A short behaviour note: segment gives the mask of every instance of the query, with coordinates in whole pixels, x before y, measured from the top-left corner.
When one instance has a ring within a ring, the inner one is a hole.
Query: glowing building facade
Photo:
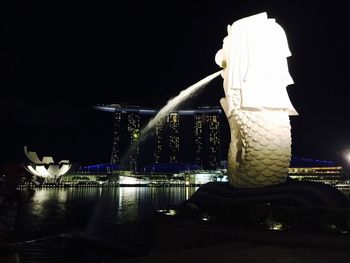
[[[220,129],[220,115],[216,113],[211,113],[213,114],[207,114],[206,116],[206,120],[208,128],[208,140],[209,138],[208,145],[208,151],[207,156],[209,157],[208,164],[209,162],[209,167],[207,168],[215,169],[219,166],[220,160]]]
[[[195,143],[195,163],[201,167],[203,167],[203,117],[201,114],[197,114],[195,115],[194,116],[194,123]]]
[[[317,160],[313,159],[301,158],[292,158],[292,159],[288,174],[290,178],[295,179],[301,181],[307,181],[320,182],[328,184],[335,185],[341,184],[344,180],[343,168],[341,166],[337,165],[332,161]]]
[[[129,162],[131,171],[136,171],[137,169],[137,164],[139,152],[139,146],[138,142],[140,133],[140,115],[137,113],[132,113],[128,114],[128,131],[130,143],[130,160]]]
[[[201,167],[207,169],[215,169],[219,166],[221,154],[221,150],[220,145],[221,145],[220,118],[221,111],[219,108],[217,111],[203,112],[196,113],[194,116],[194,123],[195,145],[195,163]]]
[[[122,162],[128,163],[130,171],[135,171],[137,168],[137,163],[139,151],[138,141],[139,137],[140,129],[140,116],[137,110],[128,111],[121,106],[117,104],[115,105],[114,118],[114,129],[112,149],[111,158],[111,164],[119,164]],[[121,160],[125,158],[128,160]],[[126,152],[130,149],[129,153]]]
[[[161,120],[159,120],[155,128],[155,135],[156,137],[154,154],[154,158],[153,162],[156,164],[160,163],[161,161],[161,157],[163,146],[162,148],[163,134],[163,121]]]
[[[123,113],[115,111],[117,112],[114,112],[113,120],[114,122],[113,141],[112,148],[111,160],[111,164],[119,164],[121,156],[121,151],[120,153],[121,147],[121,141],[122,137],[121,128],[121,118],[122,114]]]
[[[167,117],[167,122],[169,134],[169,162],[172,163],[177,163],[178,161],[178,156],[180,148],[180,137],[179,130],[180,120],[179,113],[173,112],[174,113],[170,113]]]
[[[143,166],[144,167],[151,163],[155,164],[168,163],[174,164],[181,163],[194,163],[200,167],[206,169],[213,169],[217,168],[220,161],[220,138],[221,128],[220,117],[223,111],[218,107],[205,107],[192,110],[181,110],[168,114],[165,119],[159,121],[155,128],[153,137],[143,142],[141,146],[138,143],[140,135],[140,128],[146,125],[150,119],[157,114],[157,110],[143,108],[135,106],[128,106],[116,104],[110,104],[112,105],[96,106],[96,109],[113,113],[114,129],[111,159],[111,164],[118,164],[132,171],[136,171]],[[145,150],[144,147],[146,143],[153,144]]]

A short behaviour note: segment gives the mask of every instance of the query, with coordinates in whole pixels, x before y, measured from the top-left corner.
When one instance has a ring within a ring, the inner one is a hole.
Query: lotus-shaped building
[[[58,162],[54,162],[52,157],[45,156],[40,160],[36,152],[28,151],[27,146],[24,146],[24,152],[26,156],[30,161],[24,165],[27,170],[32,174],[39,177],[43,178],[46,180],[56,180],[68,172],[71,166],[68,160],[62,160]]]

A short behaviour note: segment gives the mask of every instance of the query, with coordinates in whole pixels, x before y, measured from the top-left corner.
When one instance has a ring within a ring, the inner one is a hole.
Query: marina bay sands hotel
[[[221,152],[222,121],[222,110],[218,107],[202,107],[194,109],[184,110],[178,110],[170,113],[163,119],[159,121],[152,132],[152,136],[139,144],[141,130],[148,122],[153,117],[157,114],[158,110],[136,106],[132,106],[116,104],[102,104],[94,107],[95,109],[112,113],[114,129],[111,159],[111,164],[122,165],[129,170],[136,172],[147,164],[159,164],[168,163],[172,164],[181,163],[187,163],[194,164],[203,169],[215,169],[220,166]]]

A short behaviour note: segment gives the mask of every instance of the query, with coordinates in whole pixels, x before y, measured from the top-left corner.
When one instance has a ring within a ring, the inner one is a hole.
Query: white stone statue
[[[241,19],[228,26],[228,34],[223,41],[223,47],[215,56],[216,63],[224,69],[222,74],[224,91],[226,97],[221,99],[221,103],[229,122],[231,133],[231,141],[228,154],[228,174],[230,185],[241,188],[252,188],[272,185],[284,182],[287,178],[291,155],[291,131],[289,115],[298,115],[291,103],[286,89],[293,81],[288,70],[287,58],[291,55],[285,33],[281,26],[272,19],[268,18],[266,12]]]

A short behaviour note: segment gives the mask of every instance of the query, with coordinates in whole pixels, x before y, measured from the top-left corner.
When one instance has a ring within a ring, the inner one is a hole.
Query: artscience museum
[[[40,160],[37,153],[32,151],[28,151],[27,145],[24,148],[24,153],[28,160],[24,165],[25,169],[29,172],[36,177],[43,178],[45,182],[57,182],[62,176],[68,172],[71,167],[69,160],[62,160],[56,163],[53,158],[49,156],[45,156]]]

